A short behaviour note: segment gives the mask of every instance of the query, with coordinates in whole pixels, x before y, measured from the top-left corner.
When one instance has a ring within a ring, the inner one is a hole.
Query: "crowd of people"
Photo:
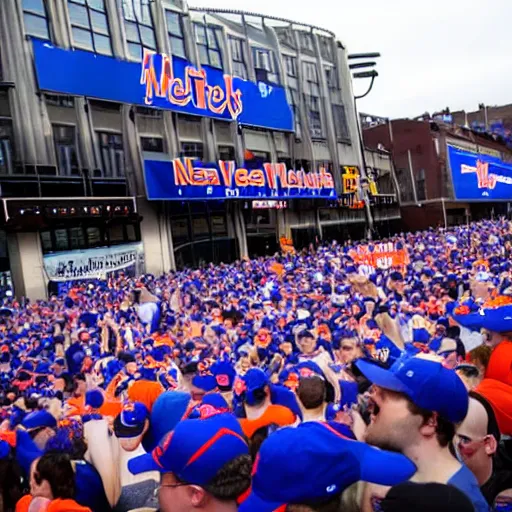
[[[477,222],[458,227],[403,234],[387,240],[408,257],[382,265],[360,265],[357,255],[362,243],[322,245],[299,252],[153,276],[129,277],[121,273],[104,281],[75,282],[64,295],[34,302],[7,297],[0,311],[0,510],[7,512],[118,512],[159,510],[163,512],[240,512],[512,511],[512,261],[512,222],[502,219]],[[368,241],[364,246],[367,253],[378,249]]]

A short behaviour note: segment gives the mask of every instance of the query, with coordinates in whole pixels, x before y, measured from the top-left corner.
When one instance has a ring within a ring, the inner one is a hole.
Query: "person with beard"
[[[473,474],[453,456],[450,446],[454,438],[456,425],[464,420],[468,410],[468,393],[462,381],[454,371],[444,368],[439,359],[429,356],[398,360],[388,371],[370,362],[361,360],[355,363],[364,376],[374,384],[370,394],[370,402],[372,410],[371,419],[365,435],[366,442],[381,448],[403,453],[416,464],[417,470],[411,480],[415,482],[434,482],[453,485],[465,493],[471,500],[477,512],[489,512],[489,507],[479,488],[478,482]]]

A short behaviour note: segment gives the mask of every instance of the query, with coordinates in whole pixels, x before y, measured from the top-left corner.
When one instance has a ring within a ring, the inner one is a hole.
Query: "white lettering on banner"
[[[79,251],[73,251],[54,254],[49,254],[44,256],[44,267],[49,280],[54,281],[64,281],[84,279],[99,279],[104,278],[107,273],[122,270],[134,265],[143,264],[144,255],[142,242]]]

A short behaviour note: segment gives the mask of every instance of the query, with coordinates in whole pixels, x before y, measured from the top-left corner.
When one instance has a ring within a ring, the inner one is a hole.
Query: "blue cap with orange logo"
[[[249,454],[248,445],[238,420],[230,413],[220,413],[204,419],[187,419],[180,422],[173,431],[166,435],[152,453],[146,454],[135,458],[129,461],[128,468],[134,474],[150,471],[158,471],[162,473],[173,473],[179,480],[196,485],[207,485],[224,465],[242,455]]]

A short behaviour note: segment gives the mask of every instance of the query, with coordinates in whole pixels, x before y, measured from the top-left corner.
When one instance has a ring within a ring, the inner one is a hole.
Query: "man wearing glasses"
[[[129,470],[135,474],[147,471],[160,471],[161,481],[158,493],[160,512],[189,512],[193,511],[216,512],[233,512],[237,510],[239,498],[249,489],[252,465],[247,443],[238,421],[232,414],[221,413],[201,419],[189,419],[181,421],[172,432],[166,435],[153,452],[133,459],[129,463]]]

